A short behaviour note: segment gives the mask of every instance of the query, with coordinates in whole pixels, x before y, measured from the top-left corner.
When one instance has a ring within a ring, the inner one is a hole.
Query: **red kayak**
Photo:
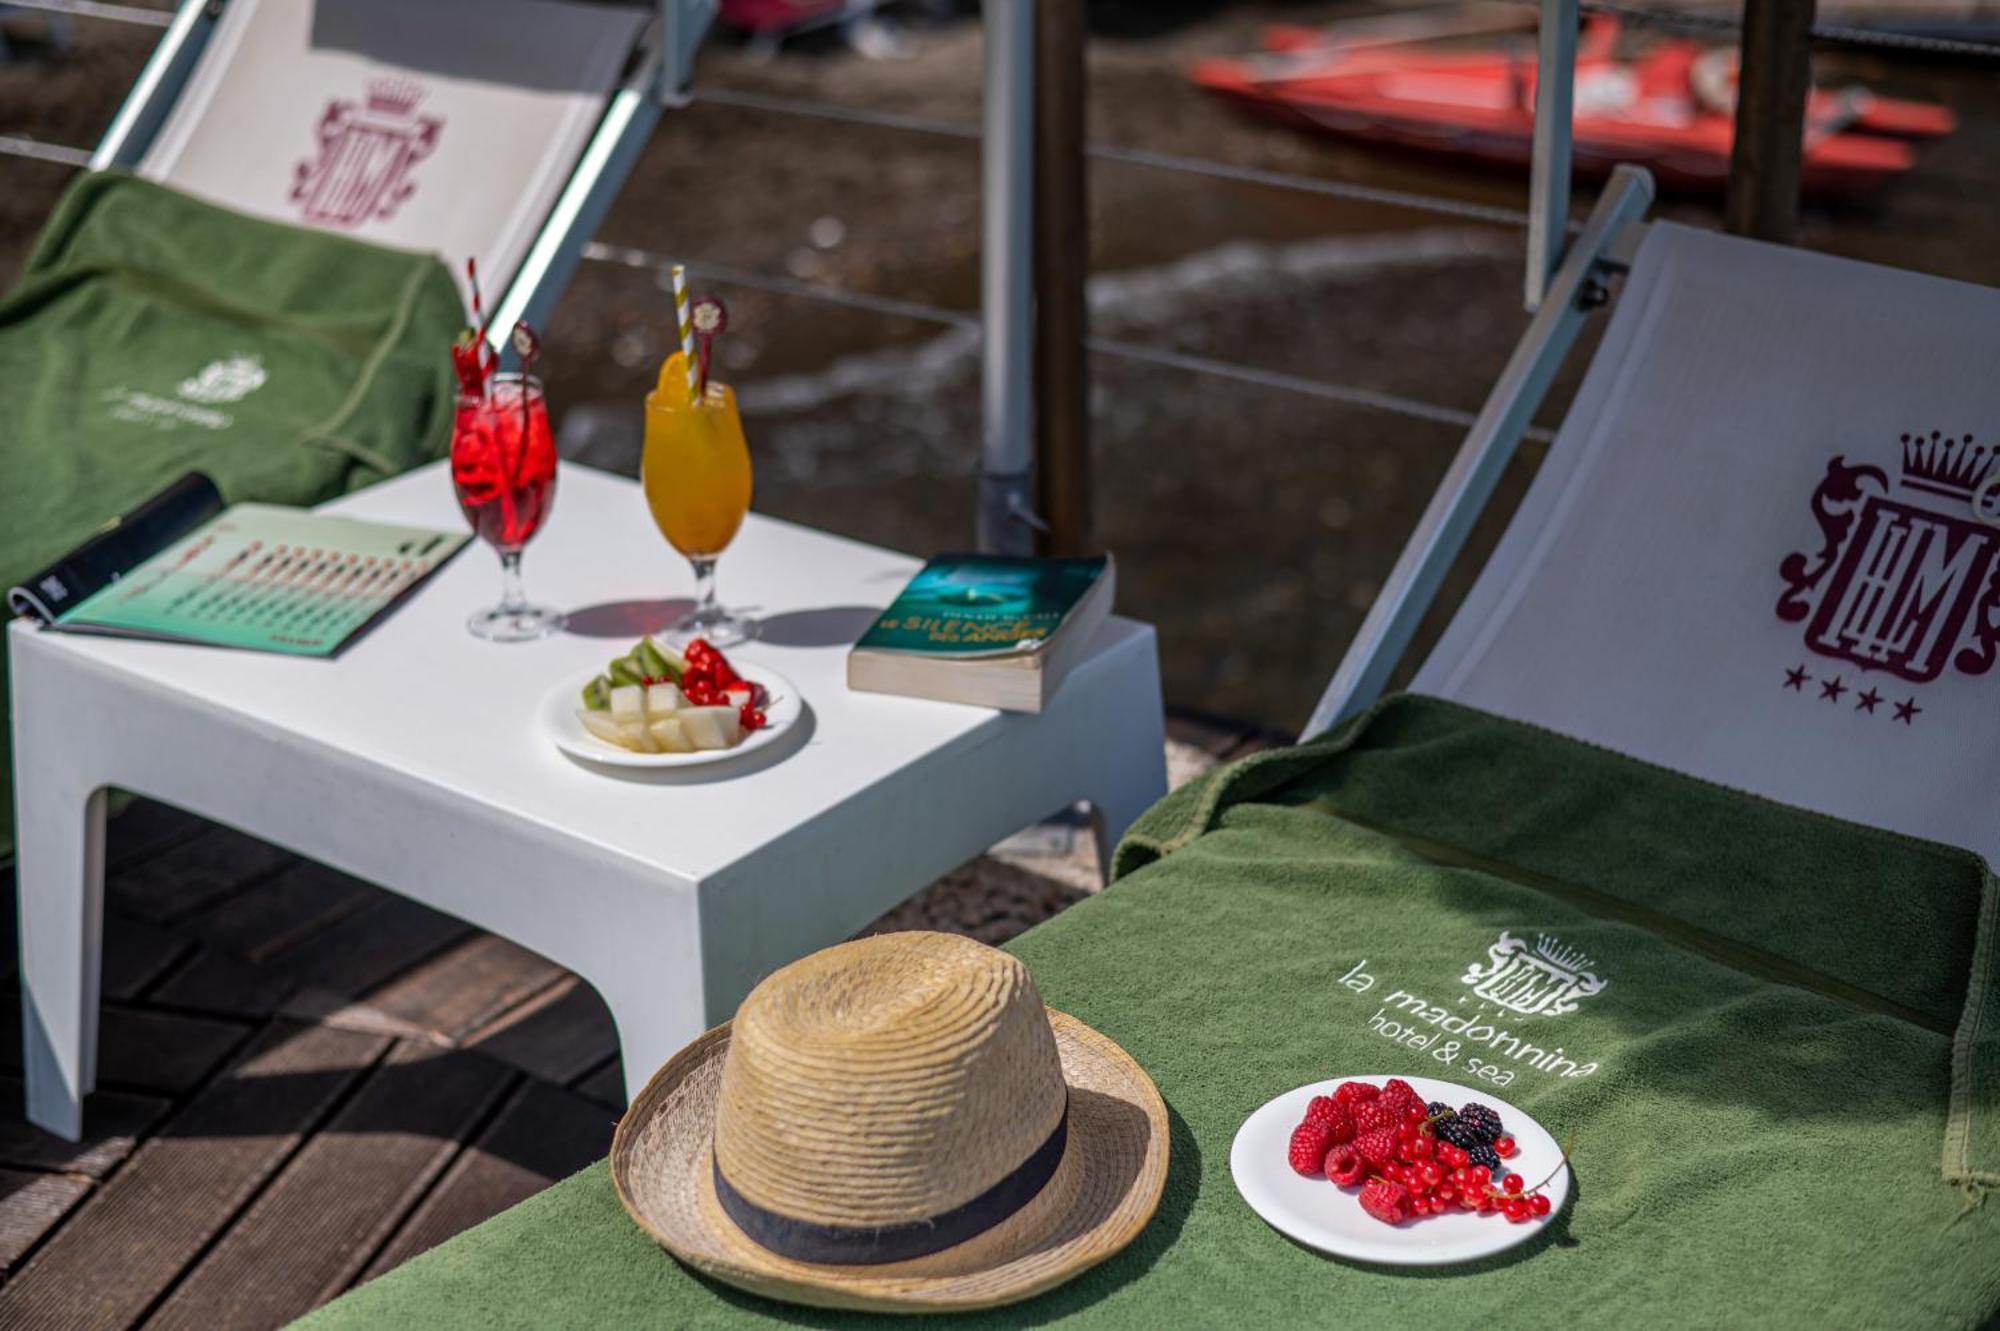
[[[1387,42],[1346,44],[1313,30],[1280,27],[1265,34],[1263,52],[1243,59],[1204,59],[1190,73],[1195,84],[1263,114],[1345,137],[1512,165],[1526,165],[1531,157],[1536,61],[1531,50],[1487,49],[1451,51]],[[1583,31],[1576,64],[1574,158],[1578,171],[1602,175],[1623,161],[1644,165],[1666,184],[1719,191],[1727,179],[1733,131],[1736,53],[1687,41],[1665,42],[1635,60],[1614,57],[1617,20],[1595,17]],[[1810,94],[1801,187],[1818,195],[1855,195],[1878,188],[1915,165],[1911,140],[1949,135],[1957,126],[1951,110],[1939,105],[1880,97],[1859,86]]]

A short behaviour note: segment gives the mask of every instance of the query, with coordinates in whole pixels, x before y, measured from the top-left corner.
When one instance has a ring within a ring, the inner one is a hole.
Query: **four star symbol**
[[[1821,700],[1836,702],[1850,689],[1840,676],[1816,680],[1809,674],[1805,663],[1784,670],[1783,689],[1803,693],[1806,683],[1819,682]],[[1873,715],[1881,703],[1888,700],[1874,686],[1856,693],[1854,710]],[[1927,709],[1918,705],[1913,695],[1902,701],[1893,703],[1893,720],[1912,726],[1916,716]]]

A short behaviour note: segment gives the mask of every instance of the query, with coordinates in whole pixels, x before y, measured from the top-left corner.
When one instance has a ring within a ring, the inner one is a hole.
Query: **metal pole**
[[[1025,517],[1031,516],[1033,332],[1031,313],[1033,194],[1033,133],[1035,0],[987,0],[984,7],[985,79],[982,148],[983,239],[982,270],[983,366],[983,450],[977,510],[977,542],[983,552],[1024,554],[1032,552],[1032,531]]]
[[[1815,12],[1815,0],[1747,0],[1744,12],[1734,138],[1725,210],[1725,229],[1735,234],[1789,245],[1795,238],[1807,99],[1810,91],[1810,41]]]
[[[1577,0],[1542,0],[1539,20],[1529,226],[1524,301],[1530,313],[1538,309],[1559,266],[1566,243],[1570,192],[1574,77],[1579,10]]]
[[[1089,239],[1084,148],[1087,90],[1085,7],[1076,0],[1038,0],[1035,136],[1034,264],[1036,477],[1038,508],[1049,526],[1040,542],[1046,554],[1083,555],[1093,549],[1089,413],[1087,280],[1089,269]]]
[[[718,0],[658,0],[661,57],[654,92],[655,100],[663,107],[678,107],[687,104],[694,59],[718,11]]]

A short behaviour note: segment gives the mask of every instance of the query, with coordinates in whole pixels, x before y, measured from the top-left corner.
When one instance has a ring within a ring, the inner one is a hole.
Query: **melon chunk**
[[[685,708],[677,714],[695,748],[703,750],[726,749],[734,746],[741,737],[740,718],[735,708],[719,706]]]
[[[643,686],[631,684],[614,687],[610,692],[610,710],[613,717],[621,721],[643,719],[645,691]]]
[[[593,737],[605,743],[624,748],[624,740],[617,722],[606,712],[578,709],[577,716],[585,731]]]
[[[672,683],[657,683],[645,689],[645,708],[649,717],[656,718],[677,712],[686,706],[686,700],[680,689]]]
[[[695,747],[679,715],[657,716],[649,722],[648,732],[662,753],[684,753],[694,751]]]

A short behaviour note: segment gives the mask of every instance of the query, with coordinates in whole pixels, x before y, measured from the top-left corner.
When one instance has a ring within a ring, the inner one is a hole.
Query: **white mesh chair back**
[[[438,252],[457,273],[475,257],[489,301],[515,272],[603,112],[648,18],[647,10],[541,0],[230,0],[193,74],[139,165],[140,174],[247,213],[348,234],[384,245]]]
[[[2000,485],[2000,291],[1658,223],[1651,226],[1578,397],[1516,519],[1412,688],[1543,726],[1703,778],[1844,818],[1967,847],[2000,864],[2000,530],[2000,497],[1982,485]]]

